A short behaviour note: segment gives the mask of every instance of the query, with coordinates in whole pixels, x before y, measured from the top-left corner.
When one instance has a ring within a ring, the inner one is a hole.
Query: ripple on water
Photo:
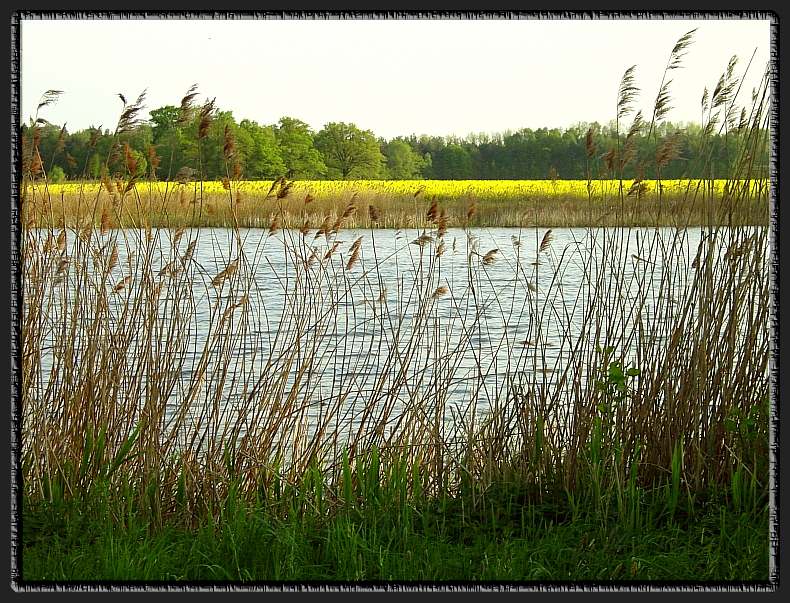
[[[408,301],[409,288],[416,279],[408,273],[419,258],[410,242],[420,235],[412,229],[373,232],[378,257],[385,258],[401,247],[397,268],[392,257],[381,267],[381,283],[376,275],[352,274],[351,295],[344,284],[330,296],[327,282],[316,283],[312,299],[323,322],[320,328],[300,335],[301,355],[312,353],[313,338],[320,337],[316,355],[318,373],[309,376],[314,390],[331,386],[333,381],[357,382],[365,389],[380,377],[395,381],[402,362],[410,362],[408,388],[416,385],[411,380],[415,374],[428,384],[434,375],[435,337],[439,338],[441,353],[455,354],[441,379],[450,385],[447,398],[458,404],[467,403],[478,387],[484,388],[482,399],[494,399],[507,379],[507,371],[520,372],[530,384],[557,379],[572,353],[570,342],[580,330],[585,303],[579,289],[588,282],[583,272],[591,254],[600,253],[600,245],[575,245],[582,236],[580,229],[554,229],[553,249],[573,248],[562,272],[556,274],[548,257],[535,267],[535,246],[545,230],[491,228],[476,232],[479,250],[498,248],[501,252],[492,266],[479,269],[473,296],[467,280],[466,237],[462,230],[451,230],[446,237],[448,249],[442,259],[441,269],[424,288],[430,292],[441,284],[449,287],[449,293],[420,310],[414,300]],[[266,238],[266,230],[245,229],[245,251],[260,260],[254,265],[253,291],[245,318],[249,341],[233,344],[232,357],[248,363],[247,375],[268,365],[264,361],[277,340],[275,354],[286,357],[296,344],[294,332],[278,333],[282,323],[292,330],[298,320],[308,319],[283,292],[286,281],[294,275],[285,259],[282,244]],[[195,313],[181,335],[192,338],[183,353],[184,366],[177,379],[185,383],[194,378],[208,330],[219,295],[220,307],[238,300],[238,295],[223,287],[219,292],[209,284],[217,269],[225,268],[229,239],[224,232],[207,229],[200,236],[215,243],[197,246],[195,260],[207,269],[204,280],[194,281]],[[663,280],[652,274],[653,269],[660,276],[661,266],[629,261],[626,275],[637,274],[649,288],[642,311],[659,330],[672,321],[677,305],[667,299],[657,306]],[[42,354],[42,366],[51,366],[57,330],[53,328]],[[363,252],[371,248],[371,231],[349,231],[342,234],[347,243],[364,234]],[[679,274],[670,294],[680,300],[684,284],[693,274]],[[166,288],[160,301],[162,310],[183,299]],[[667,340],[666,333],[646,333],[643,346]],[[556,313],[539,311],[549,295],[561,310]],[[415,316],[424,311],[423,329],[414,338]],[[696,251],[700,233],[691,231],[688,238],[689,249]],[[636,289],[627,288],[620,298],[634,304]],[[450,240],[456,236],[459,253],[450,254]],[[228,389],[227,400],[236,400],[241,393]],[[337,259],[338,275],[348,275],[341,261]],[[482,311],[475,311],[474,299],[484,306]],[[161,310],[160,318],[168,319],[168,311]],[[400,286],[406,291],[398,304]],[[491,371],[480,381],[480,371]],[[277,367],[285,366],[283,358],[278,359]],[[60,316],[55,307],[49,316]],[[293,384],[294,365],[288,382]],[[517,249],[511,236],[521,242]],[[558,325],[571,330],[567,335]],[[89,328],[89,320],[79,328]],[[601,324],[604,334],[609,325]]]

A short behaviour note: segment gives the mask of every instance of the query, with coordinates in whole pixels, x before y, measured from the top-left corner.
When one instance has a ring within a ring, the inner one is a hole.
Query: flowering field
[[[378,227],[426,227],[425,212],[435,200],[445,210],[449,226],[572,226],[625,224],[642,225],[702,224],[711,218],[711,206],[722,207],[722,200],[733,199],[734,219],[742,223],[768,223],[767,181],[687,180],[623,180],[599,180],[380,180],[334,181],[230,181],[136,182],[104,180],[31,186],[26,192],[27,206],[26,221],[42,225],[46,223],[84,224],[90,215],[95,225],[104,212],[113,225],[163,227],[176,225],[269,227],[276,218],[281,227],[317,227],[329,216],[337,218],[352,204],[354,211],[346,216],[345,225],[355,227],[371,227],[370,206],[374,206]]]
[[[335,196],[353,192],[391,196],[413,195],[418,192],[426,196],[444,199],[454,199],[473,196],[481,199],[524,198],[535,196],[571,195],[588,197],[588,182],[584,180],[359,180],[337,181],[319,180],[315,181],[294,181],[291,190],[294,194],[298,193],[311,194],[317,198]],[[710,181],[684,180],[661,180],[662,191],[667,194],[685,194],[712,183],[715,191],[721,194],[728,181],[723,179]],[[49,184],[49,191],[53,194],[95,193],[101,185],[100,181]],[[255,196],[268,194],[274,181],[240,181],[232,183],[232,188]],[[616,180],[592,180],[589,184],[592,196],[611,196],[618,194],[620,182]],[[226,192],[222,181],[205,181],[199,184],[206,195]],[[163,193],[177,185],[172,182],[144,183],[136,185],[146,189],[152,187]],[[647,193],[657,192],[657,180],[643,180]],[[623,187],[627,193],[634,186],[634,180],[623,180]],[[753,187],[759,187],[760,181],[750,182]]]

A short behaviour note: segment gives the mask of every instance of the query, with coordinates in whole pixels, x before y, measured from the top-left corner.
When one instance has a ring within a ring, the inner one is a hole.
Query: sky
[[[770,21],[754,19],[610,19],[596,20],[480,19],[318,20],[244,19],[228,20],[122,19],[119,14],[115,19],[75,20],[22,20],[20,40],[21,120],[33,116],[42,93],[52,88],[65,91],[55,105],[43,108],[40,116],[71,131],[102,125],[112,131],[122,108],[118,93],[131,100],[147,89],[145,111],[165,105],[177,105],[192,84],[198,84],[199,101],[215,97],[218,108],[232,111],[234,117],[269,125],[284,116],[300,118],[316,130],[333,121],[351,122],[384,138],[414,134],[457,136],[545,127],[566,128],[580,122],[609,123],[615,116],[618,85],[626,68],[636,64],[636,83],[642,91],[637,106],[649,117],[671,49],[682,34],[698,28],[680,70],[670,71],[673,108],[666,118],[674,122],[700,122],[700,101],[705,87],[712,91],[733,54],[739,58],[736,74],[742,74],[756,49],[739,100],[746,104],[769,63]]]

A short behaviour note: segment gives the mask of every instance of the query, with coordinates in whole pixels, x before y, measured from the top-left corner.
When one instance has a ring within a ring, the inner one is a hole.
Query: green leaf
[[[343,482],[343,490],[345,503],[350,505],[353,500],[353,491],[352,478],[349,457],[347,447],[343,452],[342,462]]]
[[[107,473],[107,477],[111,476],[120,466],[124,462],[130,458],[129,453],[139,435],[143,423],[139,422],[132,433],[124,442],[115,457]]]
[[[609,366],[609,379],[618,384],[624,380],[624,374],[622,368],[618,362],[612,362]]]
[[[83,455],[79,472],[80,478],[82,478],[86,475],[87,471],[93,448],[93,438],[92,429],[88,429],[85,434],[85,438],[83,448]]]
[[[178,475],[176,496],[176,500],[179,507],[183,507],[185,500],[185,477],[183,468],[181,469]]]

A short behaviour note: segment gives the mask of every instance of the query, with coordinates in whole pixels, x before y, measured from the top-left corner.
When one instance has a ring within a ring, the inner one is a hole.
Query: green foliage
[[[99,489],[92,497],[69,504],[40,503],[34,506],[23,499],[22,571],[24,580],[208,581],[215,582],[334,580],[362,581],[421,580],[570,580],[615,580],[734,581],[768,579],[767,508],[746,515],[720,503],[709,505],[694,520],[683,525],[648,518],[636,529],[614,518],[601,518],[588,509],[572,515],[558,503],[540,505],[520,503],[512,491],[503,490],[480,505],[461,499],[405,504],[384,497],[367,501],[363,508],[347,507],[342,512],[326,515],[316,498],[304,498],[305,513],[282,514],[246,502],[232,483],[218,517],[206,516],[194,528],[174,520],[157,527],[151,526],[146,509],[131,510],[124,523],[115,522],[122,501]],[[642,508],[656,504],[648,498]]]
[[[54,165],[50,170],[48,176],[49,181],[53,183],[60,183],[66,181],[66,175],[63,169],[58,165]]]
[[[471,155],[465,147],[457,144],[450,144],[432,155],[432,174],[435,179],[473,179],[474,173]]]
[[[464,138],[452,136],[400,136],[388,142],[351,123],[329,123],[316,135],[306,123],[291,117],[282,117],[277,124],[263,125],[244,118],[238,124],[230,112],[214,109],[207,137],[197,144],[198,114],[194,110],[183,117],[179,106],[168,105],[150,110],[150,119],[121,135],[120,142],[128,142],[135,151],[145,154],[149,143],[154,145],[161,159],[157,172],[158,179],[172,178],[182,166],[201,170],[206,179],[220,179],[228,174],[223,153],[225,125],[237,140],[237,157],[247,179],[269,179],[283,175],[296,180],[329,178],[334,179],[546,179],[553,170],[565,179],[586,179],[588,163],[593,178],[612,177],[601,157],[617,147],[617,134],[613,124],[581,123],[566,129],[526,128],[511,132],[470,135]],[[658,151],[670,142],[675,151],[660,168],[661,178],[705,177],[718,178],[730,175],[747,131],[734,130],[724,133],[712,133],[695,124],[682,127],[664,121],[653,128],[650,136],[638,132],[631,143],[635,158],[624,167],[623,178],[634,178],[645,164],[653,169]],[[68,178],[99,177],[101,163],[108,159],[112,137],[109,131],[100,132],[97,139],[92,129],[70,133],[50,124],[39,127],[39,151],[46,167],[56,160]],[[767,175],[768,136],[756,138],[755,175]],[[595,132],[594,143],[599,152],[588,161],[585,136],[590,127]],[[654,177],[658,174],[644,172],[643,177]],[[25,135],[29,137],[32,128],[25,128]]]
[[[88,162],[86,169],[86,173],[87,177],[94,179],[98,179],[101,175],[101,160],[98,153],[92,153]]]
[[[667,511],[669,516],[673,518],[678,503],[680,492],[680,486],[682,467],[684,452],[684,443],[682,437],[675,445],[672,455],[671,464],[671,473],[668,496]]]
[[[623,365],[620,361],[610,359],[615,349],[607,346],[598,349],[604,360],[604,366],[594,384],[595,389],[599,392],[593,431],[590,443],[590,454],[594,463],[601,461],[605,455],[614,454],[617,443],[614,427],[617,412],[623,413],[630,394],[630,380],[641,373],[638,368]]]
[[[343,495],[343,500],[347,506],[353,506],[355,501],[353,485],[348,450],[345,448],[342,458],[342,473]]]
[[[244,177],[248,179],[275,179],[286,172],[286,166],[272,126],[261,126],[254,121],[242,120],[236,133],[237,144],[244,159]]]
[[[387,175],[389,179],[404,180],[419,179],[425,166],[426,162],[413,148],[413,147],[403,140],[396,139],[382,146],[387,159]]]
[[[732,408],[724,421],[725,432],[732,441],[732,445],[739,453],[731,474],[730,494],[734,508],[740,512],[753,513],[764,503],[768,476],[768,419],[769,401],[767,396],[762,404],[757,404],[746,409]]]
[[[308,125],[300,120],[284,116],[274,128],[275,137],[285,166],[285,175],[291,179],[319,179],[326,174],[327,168],[321,155],[314,145],[314,135]]]
[[[226,138],[226,128],[235,143],[239,137],[239,127],[236,123],[231,112],[227,111],[214,111],[205,139],[199,141],[198,149],[199,155],[197,162],[191,158],[191,165],[196,168],[200,168],[201,172],[208,178],[217,179],[228,176],[232,172],[234,159],[239,159],[243,166],[245,157],[235,150],[231,157],[227,156],[225,148]]]
[[[179,124],[179,117],[180,112],[178,107],[168,105],[151,111],[151,118],[153,142],[157,152],[161,159],[157,174],[160,179],[168,179],[173,177],[181,167],[193,163],[196,153],[195,135],[191,132],[187,132],[187,124]],[[196,132],[196,128],[192,125],[191,129]]]
[[[316,146],[321,153],[328,168],[327,176],[332,179],[373,179],[382,177],[385,159],[381,152],[378,141],[370,130],[361,130],[353,124],[338,122],[333,122],[325,125],[323,129],[316,135],[315,142]]]
[[[769,401],[767,396],[763,403],[744,409],[732,407],[724,421],[725,430],[738,439],[738,443],[743,451],[752,451],[756,447],[767,444],[768,440],[768,427]]]

